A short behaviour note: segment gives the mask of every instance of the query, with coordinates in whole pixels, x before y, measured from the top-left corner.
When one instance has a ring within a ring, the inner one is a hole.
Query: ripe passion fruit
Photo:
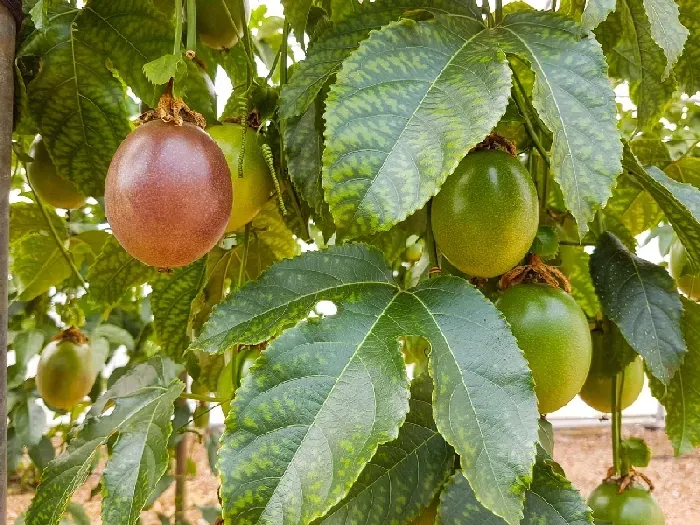
[[[84,204],[86,199],[77,189],[74,184],[58,175],[54,164],[42,139],[38,137],[31,146],[30,156],[35,160],[27,164],[27,176],[30,183],[42,202],[49,204],[57,208],[72,209],[80,208]]]
[[[210,250],[223,235],[231,212],[232,194],[230,171],[223,153],[211,137],[196,125],[186,122],[179,126],[172,122],[153,120],[140,126],[123,141],[112,159],[106,181],[105,202],[106,214],[114,234],[124,248],[134,257],[149,265],[164,268],[184,266],[198,259]]]
[[[233,192],[235,200],[226,229],[226,233],[238,230],[253,219],[270,197],[274,189],[274,182],[270,174],[260,146],[258,133],[246,126],[245,151],[243,161],[243,176],[239,177],[238,165],[241,152],[243,133],[242,124],[225,123],[222,125],[209,128],[209,134],[217,143],[223,152],[230,169]]]
[[[537,194],[530,175],[518,159],[505,152],[496,150],[481,150],[468,154],[444,184],[433,200],[432,213],[432,225],[436,243],[443,255],[457,268],[470,276],[487,278],[500,275],[511,269],[525,256],[537,233],[539,218]]]
[[[572,296],[560,289],[541,284],[521,284],[507,289],[495,302],[496,307],[503,313],[529,364],[534,379],[539,411],[543,414],[553,412],[564,406],[578,394],[586,379],[591,364],[592,346],[588,322],[585,315]]]
[[[676,239],[672,245],[670,259],[670,271],[672,276],[676,281],[678,288],[691,299],[696,301],[700,301],[700,275],[696,275],[688,273],[687,264],[688,266],[687,252],[680,240]]]
[[[603,482],[590,495],[587,503],[592,510],[594,519],[610,523],[614,525],[665,525],[665,519],[661,507],[650,491],[639,485],[633,484],[618,494],[618,485],[613,482]]]
[[[202,42],[213,49],[231,49],[243,35],[246,26],[250,17],[249,0],[243,0],[245,15],[245,20],[242,19],[242,14],[239,9],[237,0],[197,0],[197,33]]]
[[[37,370],[36,379],[36,385],[40,395],[49,406],[63,410],[69,410],[84,398],[91,390],[98,371],[93,369],[91,350],[85,338],[78,330],[68,329],[48,344],[42,351]]]

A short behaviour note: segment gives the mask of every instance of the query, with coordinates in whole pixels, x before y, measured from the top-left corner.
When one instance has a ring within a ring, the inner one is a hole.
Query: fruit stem
[[[429,276],[438,275],[440,274],[440,270],[437,251],[432,226],[432,199],[428,201],[426,208],[427,216],[426,240],[425,244],[428,251],[430,267],[429,272]]]
[[[611,425],[613,464],[613,468],[616,475],[620,475],[621,470],[620,459],[620,437],[619,432],[620,426],[617,421],[621,418],[618,402],[618,392],[617,381],[618,375],[616,374],[611,382],[611,400],[612,416]]]
[[[180,51],[182,35],[182,13],[183,7],[182,0],[175,0],[175,18],[176,22],[175,25],[174,40],[173,55],[178,55]]]
[[[196,0],[186,0],[187,31],[186,48],[188,52],[188,57],[191,51],[193,58],[196,48]]]
[[[512,76],[515,81],[514,86],[514,100],[523,118],[527,132],[540,155],[548,167],[550,166],[550,160],[547,152],[543,146],[535,129],[532,121],[530,118],[530,107],[523,87],[515,71],[511,65]]]
[[[496,0],[495,20],[497,24],[500,24],[503,18],[503,7],[502,0]]]
[[[54,225],[50,219],[42,202],[29,180],[27,178],[27,182],[35,198],[37,204],[60,251],[67,262],[72,272],[82,287],[86,290],[86,283],[75,264],[70,253],[67,250],[63,242],[58,235]],[[27,167],[26,163],[23,163],[25,174],[27,171]]]

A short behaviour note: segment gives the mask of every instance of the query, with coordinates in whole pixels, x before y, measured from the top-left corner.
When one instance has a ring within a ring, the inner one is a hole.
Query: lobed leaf
[[[206,263],[204,257],[187,266],[175,269],[172,274],[162,274],[152,282],[151,306],[153,314],[153,320],[158,341],[164,354],[179,363],[191,341],[190,317],[192,303],[203,285]]]
[[[666,386],[654,378],[650,378],[650,386],[655,397],[659,399],[666,409],[666,431],[672,443],[676,455],[689,454],[700,444],[700,391],[697,387],[700,381],[700,304],[683,298],[684,312],[681,323],[682,330],[688,347],[688,351],[679,370],[675,374],[670,383]]]
[[[507,16],[500,27],[484,33],[484,38],[478,40],[528,61],[535,74],[535,83],[533,89],[533,104],[543,122],[553,133],[551,165],[553,174],[562,191],[565,204],[576,220],[581,238],[588,230],[588,224],[594,217],[596,210],[603,208],[610,197],[617,176],[621,171],[622,146],[616,124],[615,95],[607,76],[607,67],[599,44],[593,39],[579,39],[577,25],[570,19],[547,12],[517,12]]]
[[[372,460],[367,464],[347,496],[317,523],[327,525],[386,525],[409,522],[429,505],[452,470],[455,458],[454,452],[438,432],[433,421],[432,408],[432,381],[426,376],[420,376],[411,384],[411,395],[409,412],[396,440],[379,446]]]
[[[510,91],[510,75],[506,59],[500,51],[486,49],[475,44],[475,38],[483,29],[481,22],[462,16],[444,16],[421,22],[406,19],[393,23],[374,33],[345,61],[327,99],[323,181],[325,195],[339,232],[348,239],[387,230],[421,207],[433,196],[469,150],[486,136],[504,113]]]
[[[317,252],[308,252],[304,256],[282,261],[264,273],[257,281],[247,284],[236,293],[229,296],[215,308],[199,336],[190,348],[212,353],[221,353],[233,344],[257,344],[269,339],[307,316],[318,300],[339,300],[379,285],[391,290],[396,290],[391,271],[379,252],[360,245],[341,245]]]
[[[665,269],[637,257],[621,244],[612,234],[605,232],[598,240],[594,254],[590,258],[591,275],[605,314],[614,322],[633,349],[643,357],[652,374],[665,384],[669,382],[680,366],[683,356],[687,349],[680,327],[682,307],[674,281]]]
[[[104,474],[102,520],[105,525],[133,525],[138,523],[141,509],[168,466],[167,440],[170,435],[174,401],[185,387],[176,377],[177,369],[168,361],[156,358],[138,366],[117,381],[112,388],[102,394],[91,409],[83,425],[66,450],[52,461],[43,472],[41,481],[26,516],[26,525],[58,525],[69,503],[72,493],[86,480],[101,449],[111,438],[116,437]],[[112,412],[103,412],[108,403],[114,403]]]

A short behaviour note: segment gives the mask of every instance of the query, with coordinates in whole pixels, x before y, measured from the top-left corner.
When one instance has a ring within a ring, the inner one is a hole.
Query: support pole
[[[14,59],[16,27],[14,18],[4,3],[0,3],[0,525],[6,525],[7,521],[7,395],[7,363],[8,275],[9,223],[9,195],[11,180],[11,150],[14,78],[13,65]]]

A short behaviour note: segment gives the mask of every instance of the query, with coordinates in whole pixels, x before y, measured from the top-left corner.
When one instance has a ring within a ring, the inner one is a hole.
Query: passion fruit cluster
[[[228,123],[211,127],[209,133],[203,131],[206,123],[200,115],[192,111],[180,100],[174,100],[166,93],[156,109],[142,115],[142,123],[120,145],[111,162],[106,180],[105,199],[106,214],[115,237],[131,256],[149,265],[161,268],[172,268],[186,265],[200,258],[215,246],[225,233],[237,230],[252,220],[268,198],[273,188],[272,179],[261,151],[258,134],[244,123]],[[242,178],[238,167],[242,155]]]

